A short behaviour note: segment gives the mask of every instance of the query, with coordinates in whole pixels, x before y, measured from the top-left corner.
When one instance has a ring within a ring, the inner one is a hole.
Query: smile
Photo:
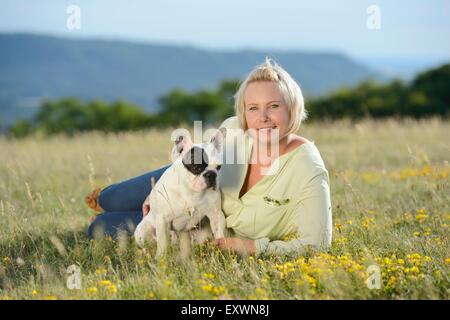
[[[257,130],[262,131],[267,131],[278,128],[275,126],[273,126],[271,127],[260,128]]]

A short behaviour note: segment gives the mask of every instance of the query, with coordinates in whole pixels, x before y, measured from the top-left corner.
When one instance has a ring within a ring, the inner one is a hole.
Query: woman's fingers
[[[225,238],[215,239],[213,243],[221,250],[224,251],[228,251],[237,253],[244,256],[251,254],[253,254],[256,252],[256,248],[253,240],[243,240],[239,238],[233,237],[229,238]]]
[[[145,217],[149,212],[150,210],[150,204],[149,204],[146,202],[145,201],[142,207],[143,216]]]
[[[150,211],[150,195],[148,195],[146,199],[144,201],[142,207],[143,216],[145,217]]]
[[[225,250],[232,250],[233,248],[233,240],[230,238],[222,238],[214,240],[214,244],[220,248],[218,249]]]

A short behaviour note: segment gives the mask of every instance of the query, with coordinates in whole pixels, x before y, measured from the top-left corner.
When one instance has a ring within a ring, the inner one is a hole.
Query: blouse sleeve
[[[302,254],[309,249],[320,250],[327,249],[331,246],[332,228],[332,215],[328,171],[322,171],[314,176],[305,186],[301,193],[294,210],[295,210],[293,217],[298,220],[298,238],[288,241],[279,241],[281,240],[271,241],[266,237],[255,240],[256,252],[256,256],[263,255],[297,255]]]

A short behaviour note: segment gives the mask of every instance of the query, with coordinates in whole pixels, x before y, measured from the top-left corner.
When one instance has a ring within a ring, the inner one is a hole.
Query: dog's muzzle
[[[207,188],[213,188],[215,191],[216,185],[217,173],[214,171],[208,171],[203,175],[207,186]]]

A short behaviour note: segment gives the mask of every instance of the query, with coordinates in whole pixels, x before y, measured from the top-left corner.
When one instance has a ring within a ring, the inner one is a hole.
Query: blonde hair
[[[240,127],[245,131],[248,130],[245,119],[245,106],[244,95],[247,88],[250,83],[260,81],[272,81],[278,84],[284,100],[288,107],[290,119],[286,135],[297,132],[302,122],[307,119],[308,115],[305,109],[303,95],[299,85],[290,75],[288,72],[270,58],[266,57],[265,62],[255,67],[241,84],[238,90],[234,96],[235,101],[234,105],[235,113],[238,119]]]

